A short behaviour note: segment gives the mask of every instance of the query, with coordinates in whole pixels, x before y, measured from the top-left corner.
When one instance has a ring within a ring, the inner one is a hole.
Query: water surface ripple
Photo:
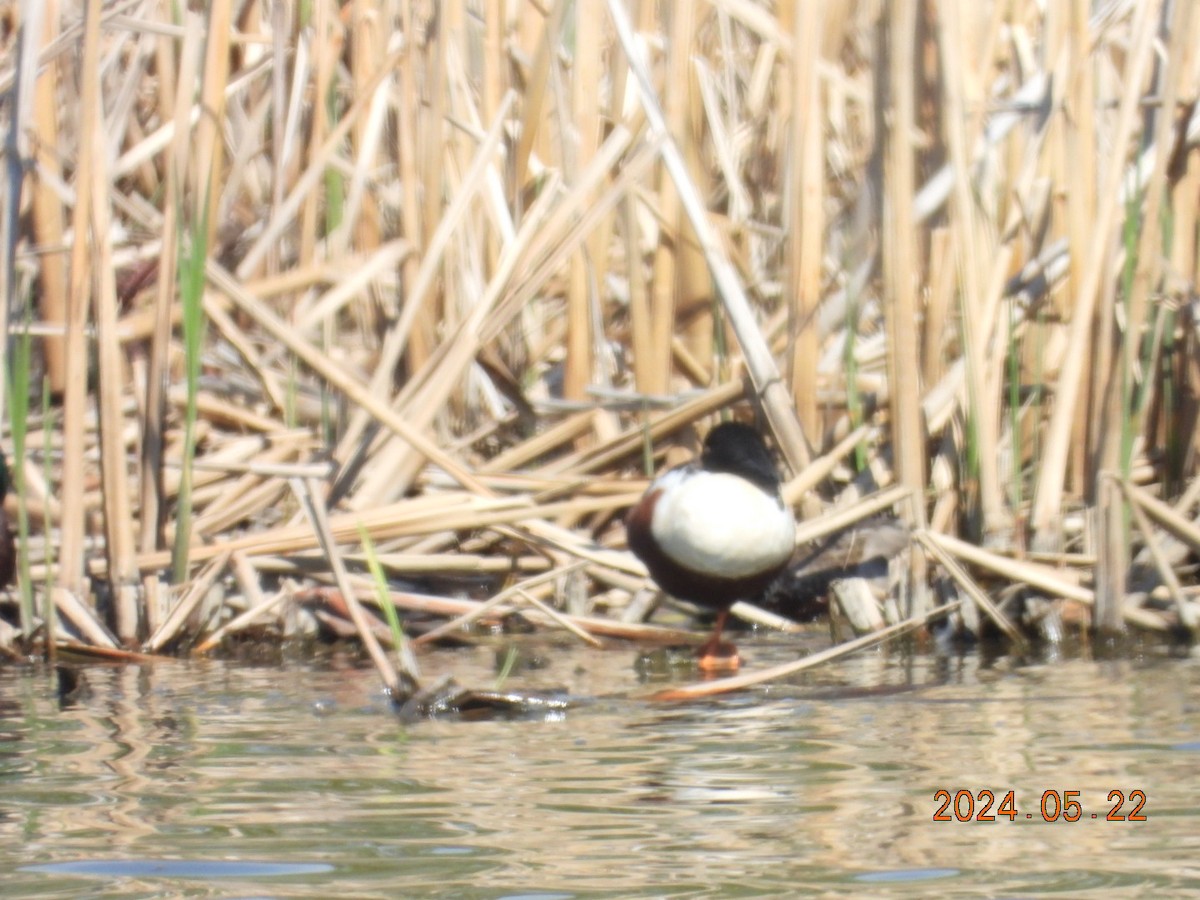
[[[506,897],[931,896],[1123,895],[1162,896],[1199,890],[1200,677],[1191,659],[981,666],[976,656],[951,661],[874,652],[843,661],[793,683],[702,703],[666,706],[639,699],[632,651],[548,648],[549,667],[511,685],[558,685],[594,701],[544,720],[400,723],[387,711],[372,671],[329,663],[259,668],[204,662],[85,669],[86,695],[60,710],[52,674],[42,669],[0,669],[0,866],[8,895],[27,897]],[[958,813],[981,810],[985,788],[999,799],[1012,790],[1017,820],[934,822],[936,791],[960,792]],[[494,652],[466,650],[427,657],[426,672],[452,671],[463,683],[490,685]],[[1146,822],[1108,821],[1111,791],[1144,793]],[[1044,821],[1042,799],[1075,791],[1083,815],[1078,822]],[[744,645],[755,666],[794,657],[796,644],[774,640]]]

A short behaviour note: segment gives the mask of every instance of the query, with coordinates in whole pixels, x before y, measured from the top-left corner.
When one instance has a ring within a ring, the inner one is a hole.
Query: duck
[[[750,425],[731,421],[716,425],[708,432],[699,459],[670,469],[655,478],[627,516],[625,523],[628,547],[644,564],[657,587],[671,596],[717,612],[711,637],[697,650],[699,668],[705,672],[735,671],[741,663],[734,646],[720,641],[732,605],[739,600],[753,600],[760,596],[786,567],[795,550],[796,524],[792,510],[784,503],[779,473],[762,435]]]

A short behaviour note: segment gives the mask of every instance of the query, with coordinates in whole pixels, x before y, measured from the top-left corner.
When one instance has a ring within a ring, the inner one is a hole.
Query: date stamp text
[[[1095,820],[1114,822],[1143,822],[1148,820],[1144,810],[1147,799],[1144,791],[1135,789],[1127,792],[1115,789],[1108,792],[1106,808],[1095,811],[1085,810],[1078,790],[1049,789],[1043,792],[1036,810],[1018,804],[1014,790],[1010,790],[999,797],[990,789],[952,791],[941,788],[934,793],[934,801],[937,806],[932,817],[935,822],[988,822],[1006,819],[1010,821],[1039,819],[1044,822]]]

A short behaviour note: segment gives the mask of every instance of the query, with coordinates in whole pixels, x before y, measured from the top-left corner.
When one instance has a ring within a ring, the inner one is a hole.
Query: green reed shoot
[[[394,605],[389,594],[386,576],[380,563],[372,540],[369,533],[363,524],[359,522],[358,530],[369,570],[372,576],[376,591],[377,602],[387,621],[398,657],[405,644],[405,636]]]
[[[852,287],[848,285],[847,290],[845,333],[845,342],[843,348],[847,413],[849,417],[851,430],[858,428],[864,421],[863,400],[858,388],[858,369],[856,352],[859,315],[858,294]],[[867,466],[867,446],[865,442],[859,442],[854,449],[854,470],[861,473]]]
[[[45,640],[48,657],[53,660],[56,653],[55,625],[56,621],[54,598],[55,546],[53,540],[44,540],[44,563],[43,618],[46,630]],[[43,481],[47,484],[52,484],[53,437],[56,430],[49,427],[53,416],[52,402],[53,398],[49,376],[43,376],[41,400],[43,443]]]
[[[515,646],[511,645],[507,647],[505,657],[497,676],[494,685],[495,689],[499,690],[513,671],[519,658],[519,652]]]
[[[1121,430],[1119,464],[1122,477],[1128,478],[1131,469],[1134,439],[1134,423],[1137,413],[1135,408],[1133,358],[1138,335],[1126,334],[1123,344],[1124,350],[1120,355],[1121,401]],[[1142,191],[1130,190],[1127,197],[1122,239],[1125,253],[1120,286],[1120,298],[1125,311],[1125,322],[1130,323],[1130,308],[1137,266],[1137,252],[1141,222],[1139,214],[1142,204]]]
[[[208,243],[208,197],[199,206],[201,211],[179,243],[178,279],[182,317],[186,386],[183,453],[177,510],[177,517],[173,555],[173,575],[176,584],[186,580],[188,573],[191,524],[195,431],[198,414],[198,393],[203,345],[207,322],[203,309]]]
[[[346,189],[346,176],[334,166],[327,166],[324,173],[325,189],[325,235],[331,235],[341,226],[345,219]],[[337,398],[331,398],[328,385],[322,380],[320,384],[320,417],[322,438],[328,444],[333,444],[336,440],[332,405]],[[328,121],[334,122],[338,116],[338,87],[335,81],[330,84],[327,100]],[[327,319],[322,330],[323,351],[329,352],[336,340],[333,321]]]
[[[31,360],[31,337],[29,331],[29,310],[27,305],[25,324],[15,340],[7,378],[9,415],[13,449],[12,463],[7,474],[11,481],[9,486],[15,494],[17,502],[17,545],[19,616],[23,637],[28,640],[33,629],[34,605],[29,569],[29,531],[25,471]]]
[[[1161,311],[1163,321],[1161,355],[1160,353],[1162,377],[1161,383],[1162,407],[1167,413],[1163,418],[1164,431],[1163,442],[1166,452],[1165,478],[1167,494],[1173,494],[1178,492],[1183,473],[1187,449],[1187,436],[1180,432],[1181,417],[1177,409],[1181,399],[1176,371],[1173,362],[1177,357],[1177,345],[1175,333],[1177,316],[1176,309],[1164,306]]]
[[[1018,311],[1015,303],[1009,302],[1007,359],[1008,397],[1012,464],[1011,469],[1010,502],[1014,509],[1019,509],[1022,501],[1022,461],[1020,436],[1021,400],[1020,344],[1017,335]]]

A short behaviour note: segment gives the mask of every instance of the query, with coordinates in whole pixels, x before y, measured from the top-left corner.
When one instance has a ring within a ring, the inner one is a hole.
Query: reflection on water
[[[207,662],[88,668],[79,698],[60,710],[52,675],[43,670],[0,670],[0,864],[8,894],[30,897],[391,897],[414,894],[476,897],[779,896],[805,891],[844,896],[1006,896],[1057,891],[1077,898],[1120,890],[1157,896],[1200,889],[1200,815],[1195,806],[1200,747],[1200,681],[1193,661],[1067,662],[1026,668],[868,652],[797,681],[702,704],[660,705],[640,700],[632,650],[545,649],[550,666],[522,675],[521,686],[561,686],[591,701],[549,720],[399,723],[387,710],[372,671],[330,664],[257,669]],[[963,794],[960,812],[987,788],[999,799],[1012,790],[1017,820],[934,822],[935,792]],[[473,650],[427,656],[426,673],[453,672],[463,683],[490,686],[494,652]],[[1079,791],[1080,821],[1045,823],[1039,810],[1044,791]],[[1144,791],[1146,822],[1106,822],[1111,791]],[[742,644],[754,666],[779,662],[798,652],[794,640]]]

